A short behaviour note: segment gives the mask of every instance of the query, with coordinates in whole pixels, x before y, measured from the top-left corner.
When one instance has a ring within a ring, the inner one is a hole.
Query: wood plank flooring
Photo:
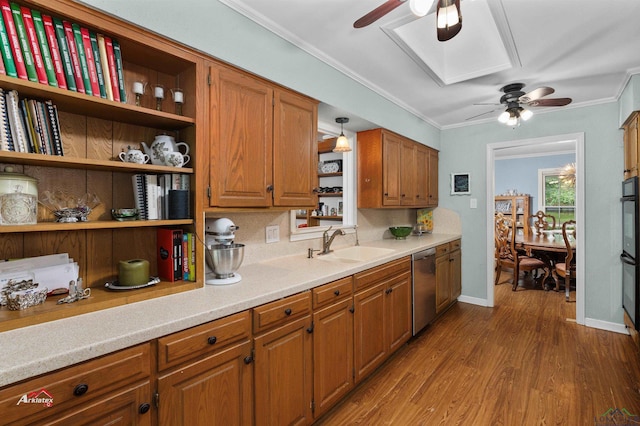
[[[316,424],[327,426],[334,425],[557,425],[640,424],[640,356],[629,336],[580,326],[575,323],[575,304],[564,302],[564,292],[548,292],[524,286],[513,293],[506,274],[505,280],[495,287],[496,308],[487,308],[458,302],[434,324],[413,339],[366,381]],[[604,415],[611,409],[622,412]],[[638,415],[635,420],[624,413]]]

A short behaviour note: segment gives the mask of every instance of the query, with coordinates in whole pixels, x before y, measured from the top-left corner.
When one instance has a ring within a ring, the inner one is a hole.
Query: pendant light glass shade
[[[348,152],[353,150],[349,145],[349,139],[344,135],[343,128],[343,124],[349,122],[349,119],[345,117],[339,117],[335,119],[337,123],[341,123],[341,135],[337,138],[335,148],[334,146],[333,152]]]

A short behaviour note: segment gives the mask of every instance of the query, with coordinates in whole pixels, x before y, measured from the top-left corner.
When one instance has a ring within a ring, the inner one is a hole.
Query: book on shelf
[[[17,3],[10,2],[10,6],[11,10],[16,31],[17,31],[18,39],[26,70],[28,79],[29,81],[38,82],[38,78],[35,65],[27,36],[26,29],[24,24],[20,7]]]
[[[58,87],[62,89],[67,89],[67,86],[62,56],[59,47],[54,25],[51,16],[44,14],[46,15],[42,15],[42,21],[52,61],[54,71]]]
[[[4,61],[1,55],[0,56],[0,74],[5,75],[6,75],[6,71],[4,63]]]
[[[98,33],[96,35],[100,57],[100,62],[102,67],[104,82],[105,90],[107,98],[112,101],[114,100],[113,89],[111,82],[111,75],[108,62],[107,53],[106,43],[103,35]]]
[[[11,49],[10,43],[6,28],[4,22],[4,20],[0,13],[0,54],[1,54],[5,70],[5,74],[11,77],[17,77],[17,72]]]
[[[158,275],[163,280],[173,282],[183,280],[183,257],[182,253],[183,249],[183,231],[179,229],[157,228],[157,253]]]
[[[58,83],[52,55],[44,25],[40,11],[36,10],[31,10],[31,14],[35,28],[36,36],[39,45],[43,63],[47,78],[48,84],[54,87],[58,87]]]
[[[9,118],[7,112],[6,104],[5,93],[4,89],[0,88],[0,149],[4,151],[15,151],[9,123]]]
[[[95,69],[97,77],[99,92],[101,98],[107,98],[107,94],[106,91],[102,65],[100,51],[97,39],[97,35],[94,31],[89,31],[90,44],[92,49],[93,57],[95,64]]]
[[[12,55],[16,69],[17,77],[21,79],[28,79],[26,68],[24,61],[16,27],[13,19],[13,15],[10,4],[7,0],[0,0],[0,9],[2,13],[3,22],[6,30]]]
[[[16,152],[28,152],[28,143],[26,137],[26,130],[23,123],[20,109],[18,93],[14,90],[7,91],[5,90],[7,110],[9,118],[9,123]]]
[[[77,91],[77,89],[72,60],[64,27],[62,20],[55,18],[51,18],[54,28],[58,47],[62,63],[65,76],[65,79],[68,90]],[[43,20],[46,26],[49,17],[45,16]]]
[[[89,31],[86,27],[79,27],[83,45],[84,51],[84,56],[86,57],[87,69],[92,92],[93,96],[101,97],[97,71],[93,53]],[[75,26],[74,29],[75,32]]]
[[[182,266],[183,280],[185,281],[189,280],[189,246],[188,248],[189,242],[189,237],[187,232],[183,232],[182,239]]]
[[[30,9],[21,5],[20,10],[24,26],[29,47],[32,55],[38,82],[42,84],[48,84],[49,82],[43,59],[39,41],[36,32],[34,21]]]
[[[37,143],[39,146],[39,153],[47,155],[53,154],[49,147],[45,135],[44,126],[42,114],[40,112],[39,101],[29,99],[27,103],[30,109],[30,117],[33,122],[34,132],[37,139]]]
[[[160,191],[158,185],[158,177],[154,174],[134,174],[132,177],[133,190],[135,207],[139,210],[140,218],[143,220],[156,220],[160,219],[160,200]]]
[[[58,115],[56,106],[50,99],[44,102],[47,112],[49,129],[51,134],[53,151],[55,155],[63,156],[64,154],[63,146],[60,128]]]
[[[90,79],[88,64],[85,52],[85,49],[83,40],[81,30],[79,25],[75,23],[71,23],[71,26],[77,54],[80,66],[80,70],[85,92],[87,95],[93,95],[91,77]],[[63,20],[63,22],[66,31],[66,25]]]
[[[22,113],[22,117],[24,122],[28,141],[28,152],[33,153],[40,153],[40,149],[35,132],[33,121],[31,117],[31,112],[28,103],[28,99],[20,99],[20,108]]]
[[[115,58],[112,41],[110,37],[104,36],[104,40],[106,53],[111,85],[113,96],[113,100],[120,103],[120,93]]]
[[[77,92],[82,93],[86,93],[86,90],[83,77],[78,50],[73,31],[72,24],[67,21],[62,21],[62,23],[71,61],[73,71],[73,75]],[[56,21],[54,17],[54,24]]]
[[[51,131],[47,109],[44,102],[37,101],[36,103],[38,119],[42,134],[42,137],[47,150],[49,155],[59,155],[54,148],[53,138],[51,132]]]
[[[195,275],[196,267],[195,261],[196,257],[196,234],[192,232],[188,232],[188,248],[189,252],[188,261],[189,265],[188,280],[191,281],[196,281]]]
[[[113,47],[115,61],[117,76],[118,86],[120,97],[120,101],[124,103],[126,102],[126,92],[124,79],[124,75],[122,55],[120,45],[116,39],[112,39],[112,43]]]

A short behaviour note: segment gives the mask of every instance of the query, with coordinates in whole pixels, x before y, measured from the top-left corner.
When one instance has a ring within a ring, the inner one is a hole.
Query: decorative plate
[[[138,289],[147,287],[152,286],[160,282],[160,279],[157,277],[150,277],[149,282],[140,285],[132,286],[120,286],[118,280],[114,281],[105,283],[105,288],[111,290],[118,291]]]
[[[340,167],[338,163],[332,162],[326,162],[321,166],[322,173],[335,173],[339,172]]]

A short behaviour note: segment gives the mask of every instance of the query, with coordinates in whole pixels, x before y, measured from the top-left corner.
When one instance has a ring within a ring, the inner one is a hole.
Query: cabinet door
[[[428,195],[429,199],[428,204],[431,207],[436,207],[438,204],[438,151],[433,150],[429,150],[429,157],[428,178],[429,186]]]
[[[450,284],[450,276],[449,255],[447,255],[436,257],[435,263],[436,267],[436,313],[440,312],[448,306],[450,302],[451,289]]]
[[[399,168],[401,185],[400,186],[400,204],[406,206],[413,206],[417,204],[416,189],[417,184],[416,181],[416,157],[415,155],[417,148],[415,143],[411,141],[403,141],[401,147],[401,152]]]
[[[386,283],[383,282],[355,294],[354,299],[354,352],[355,382],[358,383],[367,376],[387,357],[388,349],[385,315]]]
[[[158,415],[160,425],[240,425],[251,424],[253,403],[252,394],[253,379],[251,357],[251,342],[247,341],[190,364],[158,379],[158,392],[159,396]]]
[[[354,315],[352,311],[353,300],[349,298],[313,313],[314,333],[313,331],[314,361],[313,369],[314,373],[314,418],[318,418],[336,403],[348,392],[353,388],[353,331]]]
[[[317,199],[313,190],[318,186],[317,169],[317,103],[313,101],[295,94],[283,91],[275,91],[274,120],[274,140],[273,144],[274,170],[273,206],[303,207],[315,207]]]
[[[312,350],[311,317],[307,316],[291,322],[274,330],[260,335],[254,339],[255,355],[255,422],[256,426],[267,425],[273,426],[310,424],[312,420],[311,402],[312,398]]]
[[[272,195],[270,191],[272,187],[273,90],[269,85],[240,72],[221,67],[210,68],[211,79],[210,98],[210,176],[211,194],[210,205],[229,207],[266,207],[272,205]]]
[[[449,270],[451,286],[451,301],[456,300],[461,294],[461,250],[455,250],[450,253],[449,258],[449,262],[450,270]]]
[[[425,146],[417,145],[415,153],[415,202],[418,207],[425,207],[429,205],[429,150]]]
[[[388,315],[387,319],[389,338],[389,353],[391,354],[403,344],[411,337],[412,323],[411,313],[412,309],[411,290],[411,274],[408,272],[393,279],[388,285],[386,292],[387,294],[387,303]]]
[[[640,151],[638,148],[638,113],[633,113],[631,119],[627,121],[624,127],[624,179],[638,175],[638,168]]]
[[[399,206],[401,202],[401,185],[400,174],[401,162],[402,140],[393,134],[383,133],[383,156],[382,160],[383,166],[383,195],[382,200],[384,206]]]

